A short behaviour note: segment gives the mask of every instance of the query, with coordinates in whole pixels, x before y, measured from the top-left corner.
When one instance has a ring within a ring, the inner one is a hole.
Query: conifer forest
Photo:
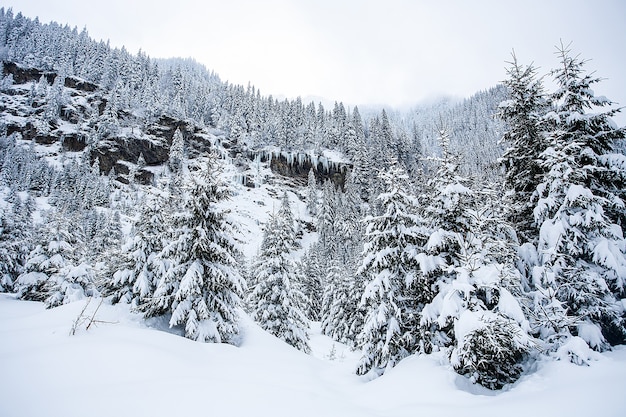
[[[531,378],[539,363],[558,360],[582,366],[626,343],[626,129],[613,123],[619,106],[592,91],[603,75],[588,71],[586,59],[571,51],[577,46],[558,41],[552,69],[544,71],[508,55],[501,83],[462,100],[440,100],[404,111],[278,99],[247,86],[231,84],[192,59],[155,59],[92,39],[86,31],[53,22],[48,24],[2,8],[0,16],[0,291],[17,306],[33,300],[53,312],[74,305],[122,309],[146,325],[202,344],[227,344],[237,351],[245,348],[253,324],[303,355],[311,355],[313,331],[331,340],[333,360],[338,345],[355,358],[351,376],[381,381],[407,358],[436,357],[460,379],[493,393],[509,389],[521,378]]]

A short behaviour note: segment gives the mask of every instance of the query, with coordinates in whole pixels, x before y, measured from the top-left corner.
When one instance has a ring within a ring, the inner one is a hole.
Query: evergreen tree
[[[532,198],[537,186],[542,180],[544,171],[539,162],[539,156],[547,146],[544,133],[545,123],[543,116],[547,110],[547,101],[544,95],[541,79],[537,79],[537,71],[532,65],[524,67],[519,64],[514,54],[511,66],[507,71],[508,79],[503,82],[507,88],[508,98],[499,105],[499,117],[507,123],[508,129],[503,135],[503,139],[508,147],[501,160],[505,168],[505,186],[509,193],[510,206],[509,221],[516,226],[519,237],[525,242],[535,242],[537,235],[533,213],[534,205]]]
[[[283,194],[281,201],[281,205],[277,214],[277,217],[282,224],[280,225],[284,230],[285,245],[290,252],[301,247],[298,241],[294,218],[287,192],[285,191]]]
[[[29,255],[26,264],[25,271],[17,278],[16,287],[19,298],[29,300],[44,301],[49,308],[98,294],[94,282],[94,274],[90,264],[80,263],[80,257],[76,255],[76,248],[80,242],[77,238],[77,234],[68,232],[71,220],[66,214],[55,212],[50,215],[40,242]]]
[[[187,188],[188,194],[183,206],[183,212],[177,222],[177,230],[173,241],[164,248],[162,257],[172,263],[160,280],[152,298],[146,307],[147,315],[154,315],[164,310],[171,310],[170,326],[184,325],[185,336],[191,339],[206,342],[233,342],[239,331],[238,322],[238,314],[245,283],[237,269],[237,252],[233,238],[232,225],[226,221],[224,212],[215,205],[227,196],[227,190],[220,181],[218,162],[213,156],[205,165],[198,167],[191,177]]]
[[[591,86],[601,81],[584,72],[584,61],[570,55],[570,50],[561,45],[559,52],[562,67],[552,72],[558,87],[552,96],[553,110],[545,116],[552,125],[547,137],[549,146],[540,156],[540,163],[546,173],[536,192],[538,198],[534,213],[539,229],[538,251],[540,268],[536,270],[533,281],[538,311],[544,310],[544,306],[560,306],[558,318],[542,317],[539,322],[545,338],[557,348],[562,339],[570,334],[579,335],[594,349],[603,350],[611,343],[621,343],[625,340],[624,311],[617,298],[625,295],[626,261],[626,246],[619,220],[624,214],[624,204],[619,195],[624,185],[626,158],[615,151],[615,141],[625,138],[624,128],[616,128],[610,117],[619,110],[615,109],[604,110],[612,104],[607,98],[594,96]]]
[[[32,232],[31,211],[27,209],[27,204],[22,204],[19,196],[12,204],[4,209],[0,209],[0,291],[4,292],[12,291],[15,280],[23,271],[27,256],[32,248]]]
[[[362,300],[367,315],[360,338],[363,354],[356,372],[362,374],[370,372],[380,374],[414,351],[415,346],[406,344],[405,333],[414,331],[407,327],[405,297],[407,286],[424,279],[418,256],[425,237],[420,218],[416,214],[416,200],[406,192],[407,175],[395,166],[387,172],[382,174],[381,180],[386,184],[387,191],[379,195],[377,199],[382,209],[382,215],[368,218],[362,264],[357,272],[365,276],[365,287]],[[427,299],[430,295],[426,292],[423,296]]]
[[[311,168],[308,174],[307,193],[306,197],[307,209],[309,214],[314,217],[317,216],[318,210],[318,193],[317,182],[314,170]]]
[[[313,321],[317,321],[321,320],[322,314],[322,297],[325,279],[323,278],[324,273],[319,246],[317,243],[313,243],[303,255],[301,259],[301,271],[303,280],[302,287],[302,291],[308,302],[308,307],[305,312],[306,316]]]
[[[505,223],[499,210],[497,200],[484,193],[480,209],[465,208],[466,216],[469,220],[468,229],[464,234],[457,233],[458,249],[456,266],[449,269],[447,278],[437,281],[437,295],[422,310],[422,325],[435,324],[440,333],[439,343],[444,347],[451,347],[450,354],[451,363],[458,373],[469,376],[472,381],[495,390],[518,379],[522,371],[521,364],[531,346],[530,327],[523,308],[518,298],[522,292],[521,276],[515,267],[515,254],[512,228]],[[427,331],[433,328],[426,326]]]
[[[158,202],[154,201],[144,205],[137,221],[135,222],[131,236],[116,258],[110,259],[113,267],[109,269],[112,273],[105,283],[104,296],[112,295],[112,303],[121,302],[129,303],[134,307],[142,310],[153,294],[157,284],[157,274],[159,267],[157,255],[163,250],[164,225],[165,221],[162,211],[158,206]]]
[[[337,212],[338,206],[338,196],[335,188],[331,181],[324,182],[322,193],[322,201],[320,205],[317,220],[317,229],[319,237],[320,248],[323,254],[322,259],[329,261],[335,256],[337,249],[339,235],[337,230],[338,216]]]
[[[172,173],[180,173],[183,167],[184,157],[184,139],[182,133],[178,127],[174,133],[170,147],[168,163],[168,167]]]
[[[290,253],[293,249],[289,228],[288,221],[278,215],[271,215],[264,231],[264,236],[261,251],[253,267],[256,283],[250,294],[248,302],[251,309],[251,317],[265,330],[306,353],[310,352],[307,329],[308,321],[303,311],[305,297],[299,289],[299,285],[302,280],[298,273],[294,262],[290,257]]]
[[[459,255],[461,251],[462,238],[470,229],[470,220],[468,216],[468,210],[471,206],[473,194],[468,186],[469,181],[458,174],[459,164],[459,159],[450,152],[450,135],[446,127],[439,130],[439,141],[442,154],[440,158],[430,158],[439,165],[433,177],[428,183],[426,196],[422,196],[424,220],[426,224],[428,237],[422,253],[430,259],[428,268],[425,272],[432,284],[430,288],[434,296],[450,283],[455,277],[454,269],[461,266],[461,261]],[[434,346],[443,347],[450,345],[453,335],[452,318],[444,322],[434,323],[428,314],[422,314],[420,318],[419,332],[427,339],[423,342],[424,348],[428,353]]]

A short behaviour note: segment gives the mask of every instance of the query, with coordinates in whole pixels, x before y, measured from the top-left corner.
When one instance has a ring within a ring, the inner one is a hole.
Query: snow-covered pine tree
[[[146,307],[147,315],[154,315],[167,310],[171,311],[170,326],[184,325],[185,336],[194,340],[206,342],[235,342],[235,338],[239,331],[239,310],[245,283],[237,268],[237,259],[238,253],[233,236],[232,224],[228,222],[222,209],[216,204],[227,197],[227,190],[220,180],[219,162],[214,155],[202,163],[198,162],[187,186],[188,193],[184,202],[173,241],[165,247],[161,256],[163,262],[168,261],[172,264],[162,275],[152,298]]]
[[[454,279],[454,268],[460,266],[459,254],[461,249],[459,236],[464,236],[470,229],[470,220],[467,215],[467,210],[470,206],[472,198],[472,191],[468,186],[469,181],[458,174],[459,164],[458,157],[450,152],[450,134],[445,126],[439,130],[439,143],[441,150],[441,158],[429,158],[439,165],[432,179],[428,182],[426,195],[421,196],[423,209],[423,214],[429,236],[425,245],[423,256],[427,256],[424,271],[433,284],[430,289],[434,291],[433,297]],[[449,346],[453,336],[452,320],[444,323],[432,323],[430,314],[423,314],[420,319],[419,332],[428,338],[423,342],[424,348],[428,353],[434,346],[440,347]]]
[[[144,204],[139,216],[135,223],[130,237],[118,255],[119,259],[111,259],[112,268],[109,268],[112,275],[108,277],[104,285],[103,295],[112,297],[112,303],[121,302],[130,303],[132,307],[142,311],[153,294],[157,284],[157,272],[160,268],[158,255],[163,248],[165,218],[157,200]]]
[[[308,302],[308,307],[305,312],[309,320],[316,321],[321,320],[322,306],[323,283],[325,282],[320,251],[319,247],[317,243],[313,243],[306,251],[301,258],[301,271],[303,280],[302,287],[302,291]]]
[[[180,129],[181,128],[177,128],[174,133],[170,147],[169,154],[169,158],[167,163],[169,170],[173,173],[178,173],[182,170],[184,159],[184,140],[183,135]]]
[[[344,193],[340,194],[339,203],[337,209],[337,237],[338,241],[336,257],[345,265],[348,271],[354,271],[360,261],[360,253],[362,250],[364,229],[363,231],[363,203],[360,194],[358,185],[352,173],[348,171],[345,177]]]
[[[297,237],[296,225],[290,203],[288,193],[284,191],[281,201],[281,205],[277,213],[277,219],[284,224],[280,226],[284,228],[284,232],[285,244],[290,252],[301,247]]]
[[[623,306],[617,299],[624,296],[626,288],[626,243],[619,222],[624,215],[624,202],[620,197],[626,175],[626,157],[615,150],[615,142],[625,137],[625,128],[617,128],[610,118],[618,111],[607,98],[594,96],[591,86],[601,81],[584,71],[584,61],[571,55],[569,48],[562,45],[558,49],[561,67],[552,72],[558,87],[552,95],[553,109],[545,116],[551,125],[547,138],[549,147],[540,155],[540,163],[546,173],[536,192],[538,200],[534,212],[539,231],[538,254],[540,267],[535,269],[534,286],[538,314],[551,306],[556,306],[557,318],[542,313],[537,321],[542,335],[553,349],[571,334],[581,336],[593,349],[604,350],[609,344],[623,343],[626,338]]]
[[[323,298],[322,331],[337,341],[356,347],[358,335],[363,327],[365,312],[364,308],[360,303],[364,288],[363,283],[363,277],[354,273],[360,265],[363,242],[362,202],[358,187],[354,181],[351,173],[347,173],[345,182],[344,193],[340,194],[339,203],[336,210],[337,220],[337,240],[336,251],[332,254],[333,258],[330,262]]]
[[[499,210],[499,198],[482,191],[478,208],[466,207],[465,212],[469,228],[464,234],[457,233],[458,247],[456,267],[450,268],[448,278],[437,283],[438,292],[431,303],[424,307],[422,314],[422,323],[436,323],[439,331],[450,328],[445,334],[448,342],[443,345],[451,347],[450,354],[451,363],[458,373],[469,376],[472,381],[495,390],[518,379],[522,371],[522,362],[530,348],[529,323],[518,298],[522,292],[521,275],[515,267],[516,254],[513,229],[503,221],[503,210]]]
[[[307,353],[311,352],[308,343],[309,338],[307,333],[308,321],[303,311],[305,307],[305,297],[299,288],[302,278],[299,274],[290,253],[293,249],[291,232],[287,222],[276,214],[272,214],[265,227],[263,240],[260,253],[253,266],[253,272],[256,282],[248,298],[252,318],[265,330],[289,344]]]
[[[346,270],[346,265],[341,263],[337,258],[331,261],[329,270],[325,280],[327,284],[324,289],[323,296],[323,301],[325,305],[324,314],[321,320],[321,329],[323,333],[337,341],[344,343],[348,343],[350,308],[359,305],[348,306],[345,302],[349,287],[349,275]]]
[[[0,291],[5,292],[12,291],[15,280],[22,272],[28,255],[32,248],[33,228],[31,217],[31,210],[28,209],[28,204],[22,203],[20,197],[16,195],[15,202],[0,209]]]
[[[69,225],[72,220],[64,214],[52,212],[45,225],[41,240],[28,256],[24,273],[19,276],[16,281],[16,290],[19,298],[27,300],[44,301],[48,308],[54,307],[87,297],[97,295],[97,291],[94,284],[94,272],[89,264],[76,262],[75,247],[77,243],[77,236],[69,232]]]
[[[317,182],[314,170],[312,167],[309,171],[308,176],[307,191],[306,198],[307,210],[310,215],[314,217],[317,216],[319,202]]]
[[[389,170],[381,172],[381,182],[385,184],[387,190],[379,195],[377,200],[382,210],[382,215],[367,218],[367,225],[362,263],[357,273],[364,276],[365,287],[361,302],[366,310],[365,322],[359,338],[364,352],[357,369],[358,374],[374,373],[381,374],[387,369],[392,367],[403,358],[412,353],[415,346],[406,344],[405,332],[413,332],[414,329],[407,328],[405,297],[407,287],[423,278],[418,257],[422,251],[420,246],[425,240],[421,219],[417,215],[416,200],[406,192],[408,177],[395,163]],[[423,298],[428,299],[430,294],[425,293]]]
[[[516,226],[518,237],[524,242],[535,242],[537,234],[533,213],[534,205],[532,198],[537,186],[541,182],[544,170],[539,163],[539,156],[547,147],[544,130],[545,124],[543,116],[547,111],[547,103],[541,79],[537,79],[537,70],[531,65],[524,67],[518,63],[517,58],[513,53],[511,65],[507,72],[508,77],[504,82],[508,96],[506,100],[500,103],[498,116],[507,123],[508,130],[504,133],[503,140],[508,147],[501,159],[505,170],[505,186],[508,192],[509,208],[508,220]]]
[[[335,187],[331,181],[326,181],[323,186],[322,191],[322,201],[318,211],[317,222],[317,229],[319,236],[319,242],[323,260],[330,261],[335,255],[338,243],[337,223],[338,217],[337,211],[338,207],[338,194]]]

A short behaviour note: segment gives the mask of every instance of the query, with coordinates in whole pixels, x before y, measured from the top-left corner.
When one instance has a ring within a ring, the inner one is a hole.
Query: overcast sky
[[[408,105],[443,94],[464,97],[494,85],[506,77],[505,68],[514,48],[520,63],[535,63],[544,73],[558,64],[554,51],[561,39],[589,61],[587,68],[607,80],[596,86],[596,92],[626,106],[626,0],[492,0],[442,0],[436,1],[400,0],[357,1],[325,0],[210,0],[206,1],[188,0],[110,0],[93,2],[85,0],[10,0],[3,5],[45,23],[52,20],[87,29],[93,38],[110,40],[112,46],[125,46],[131,53],[141,49],[152,57],[192,57],[217,73],[224,80],[244,85],[250,82],[267,95],[294,97],[322,97],[350,104]]]

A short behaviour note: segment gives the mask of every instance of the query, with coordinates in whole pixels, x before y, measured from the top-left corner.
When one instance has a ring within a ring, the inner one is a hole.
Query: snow
[[[586,341],[581,337],[576,336],[569,338],[569,340],[559,348],[555,355],[556,358],[562,361],[568,361],[578,365],[585,365],[590,366],[592,362],[591,361],[599,360],[602,358],[600,354],[591,350]],[[588,334],[589,327],[579,327],[579,329]]]
[[[243,317],[241,346],[195,342],[163,330],[168,325],[153,319],[149,325],[125,306],[102,305],[96,315],[98,322],[88,330],[79,326],[75,336],[69,336],[70,328],[85,305],[84,300],[46,311],[41,303],[18,301],[12,295],[0,294],[0,416],[128,416],[139,415],[162,416],[192,415],[267,416],[413,416],[420,415],[453,416],[509,416],[548,415],[586,416],[591,415],[622,416],[626,410],[623,388],[626,384],[626,348],[620,347],[603,355],[588,351],[574,337],[558,354],[575,352],[581,357],[592,355],[586,366],[576,366],[567,360],[539,362],[534,371],[503,391],[492,392],[469,383],[467,379],[453,372],[443,352],[407,358],[372,382],[353,373],[360,354],[320,334],[319,323],[314,323],[311,333],[312,356],[302,353],[263,331],[247,317]],[[88,316],[95,311],[97,303],[92,302],[85,311]]]

